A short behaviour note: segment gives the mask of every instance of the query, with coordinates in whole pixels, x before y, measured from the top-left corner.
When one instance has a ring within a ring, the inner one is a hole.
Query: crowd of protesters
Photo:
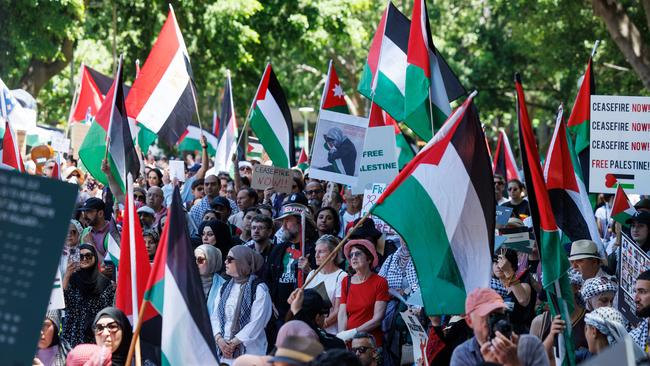
[[[259,161],[236,161],[233,173],[215,171],[210,165],[205,145],[200,156],[186,156],[186,178],[182,184],[170,179],[167,159],[148,156],[133,193],[150,261],[154,261],[174,185],[179,184],[186,211],[186,219],[219,359],[227,365],[361,365],[365,366],[502,364],[507,365],[555,365],[556,338],[569,324],[550,313],[547,296],[541,285],[541,264],[536,243],[530,253],[500,248],[494,255],[491,287],[477,289],[468,294],[464,313],[426,317],[423,307],[402,301],[419,294],[421,286],[408,248],[396,233],[379,231],[371,217],[359,224],[363,197],[335,183],[316,180],[294,168],[292,193],[278,193],[272,186],[260,191],[251,187],[253,165]],[[104,187],[69,161],[62,178],[79,185],[80,193],[76,213],[70,223],[60,266],[66,308],[46,313],[34,364],[54,365],[125,364],[132,333],[131,322],[114,304],[116,270],[108,250],[111,239],[119,243],[124,195],[120,193],[107,165],[103,169],[112,184]],[[580,363],[630,335],[640,355],[649,351],[650,271],[641,273],[635,284],[636,314],[643,322],[629,325],[618,310],[616,261],[620,259],[620,232],[627,230],[611,220],[611,197],[607,197],[594,215],[605,247],[588,240],[577,240],[567,247],[575,306],[570,316],[576,359]],[[530,213],[524,183],[494,175],[497,204],[513,209],[506,228],[528,227]],[[643,199],[637,205],[638,214],[630,219],[630,237],[645,251],[649,251],[650,201]],[[414,344],[400,313],[406,311],[416,316],[428,334],[427,345]],[[146,365],[162,365],[159,355],[146,356]],[[327,260],[346,234],[350,236],[343,249]],[[426,358],[414,361],[413,347],[420,347]],[[507,327],[494,328],[495,318],[506,322]],[[41,174],[49,175],[51,164],[48,160]]]

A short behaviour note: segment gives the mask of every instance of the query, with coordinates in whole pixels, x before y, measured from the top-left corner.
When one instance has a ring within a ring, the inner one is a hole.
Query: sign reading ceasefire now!
[[[256,164],[253,169],[251,188],[263,190],[272,186],[276,192],[285,193],[292,193],[293,176],[290,169],[285,169],[272,166],[268,166],[260,164]]]
[[[650,193],[650,97],[593,95],[591,99],[590,132],[590,160],[589,191],[593,193],[614,193],[619,184],[629,193],[646,194]]]

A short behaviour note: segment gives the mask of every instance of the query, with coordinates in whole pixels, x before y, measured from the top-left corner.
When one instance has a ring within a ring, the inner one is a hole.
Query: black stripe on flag
[[[295,155],[294,134],[293,123],[289,106],[282,88],[272,68],[270,68],[269,82],[268,83],[267,92],[270,92],[282,113],[289,132],[289,166],[295,166]]]
[[[123,88],[123,71],[120,64],[115,92],[115,105],[113,105],[113,120],[109,123],[110,129],[109,134],[110,138],[109,140],[110,146],[108,151],[112,154],[117,154],[122,156],[113,156],[113,159],[119,159],[124,161],[126,171],[119,174],[125,174],[121,179],[126,178],[126,174],[130,172],[134,178],[139,175],[140,167],[139,160],[135,148],[131,134],[125,104],[125,96]],[[122,182],[126,185],[126,181]]]
[[[558,226],[562,231],[572,242],[577,240],[584,239],[592,240],[587,223],[575,201],[571,197],[565,189],[549,189],[548,192],[550,201],[555,219]]]
[[[184,91],[179,98],[176,104],[163,125],[157,133],[158,137],[171,146],[175,145],[191,123],[195,110],[191,87],[191,81],[188,81]]]
[[[105,75],[94,69],[90,67],[86,66],[85,67],[93,80],[93,81],[101,93],[104,97],[109,91],[114,81],[110,76]],[[123,84],[124,96],[126,98],[130,90],[130,86]]]
[[[389,5],[388,15],[387,16],[384,34],[388,38],[403,51],[405,55],[407,54],[410,29],[410,22],[407,17],[398,10],[391,2]]]
[[[169,227],[168,232],[168,240],[167,265],[176,282],[186,304],[195,323],[206,343],[217,359],[216,346],[212,332],[210,319],[206,305],[206,299],[203,291],[198,269],[196,265],[188,230],[187,217],[183,208],[179,188],[174,186],[172,201],[169,209],[166,223]]]
[[[495,195],[491,163],[485,142],[485,138],[479,117],[477,109],[472,102],[465,113],[457,128],[451,139],[451,143],[461,159],[470,178],[471,185],[476,192],[480,201],[487,228],[487,235],[489,239],[490,251],[492,253],[494,249],[495,215]]]
[[[630,174],[611,174],[617,179],[621,179],[634,180],[635,176],[636,175]]]
[[[221,111],[219,119],[220,122],[218,128],[217,134],[216,138],[220,141],[229,124],[233,114],[231,107],[232,92],[231,88],[230,79],[226,78],[223,97],[221,105]]]

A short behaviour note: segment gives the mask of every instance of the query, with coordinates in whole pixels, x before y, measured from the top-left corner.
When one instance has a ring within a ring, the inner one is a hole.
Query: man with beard
[[[641,273],[637,278],[635,286],[635,294],[634,299],[636,306],[636,316],[644,320],[634,329],[630,333],[630,335],[636,344],[647,353],[649,349],[649,322],[648,318],[650,317],[650,270]]]
[[[312,180],[306,185],[305,190],[305,194],[308,200],[308,204],[312,209],[313,212],[316,212],[321,207],[324,195],[324,191],[321,184],[317,181]]]
[[[105,219],[105,211],[106,205],[101,199],[92,197],[85,201],[81,208],[77,209],[82,213],[82,220],[87,226],[81,233],[82,243],[91,243],[96,249],[100,259],[105,257],[108,248],[109,234],[119,246],[120,239],[120,235],[113,221]]]
[[[281,243],[273,248],[267,260],[266,272],[263,278],[269,287],[272,301],[278,313],[278,326],[280,326],[289,308],[287,300],[292,292],[297,288],[301,272],[298,267],[298,260],[304,254],[301,244],[302,230],[301,223],[303,216],[305,220],[305,236],[307,243],[305,247],[304,256],[310,260],[314,258],[313,249],[313,233],[308,235],[306,231],[316,231],[310,211],[306,206],[296,203],[288,203],[283,206],[280,215],[277,219],[282,221],[282,232]]]
[[[201,223],[204,214],[207,210],[211,208],[211,204],[214,199],[219,196],[220,186],[220,182],[219,178],[215,175],[208,175],[204,180],[204,196],[199,203],[195,204],[191,209],[189,213],[194,225],[198,227]]]

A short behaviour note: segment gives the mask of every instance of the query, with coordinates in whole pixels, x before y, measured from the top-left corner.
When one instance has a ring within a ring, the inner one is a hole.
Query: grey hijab
[[[258,271],[262,266],[264,262],[263,257],[254,250],[244,245],[237,245],[230,249],[233,258],[235,258],[239,277],[237,281],[245,280],[253,273]]]
[[[204,244],[197,247],[194,252],[195,256],[203,255],[206,259],[206,273],[200,275],[202,282],[204,292],[207,296],[212,285],[214,275],[221,270],[222,264],[222,255],[219,249],[211,245]]]

